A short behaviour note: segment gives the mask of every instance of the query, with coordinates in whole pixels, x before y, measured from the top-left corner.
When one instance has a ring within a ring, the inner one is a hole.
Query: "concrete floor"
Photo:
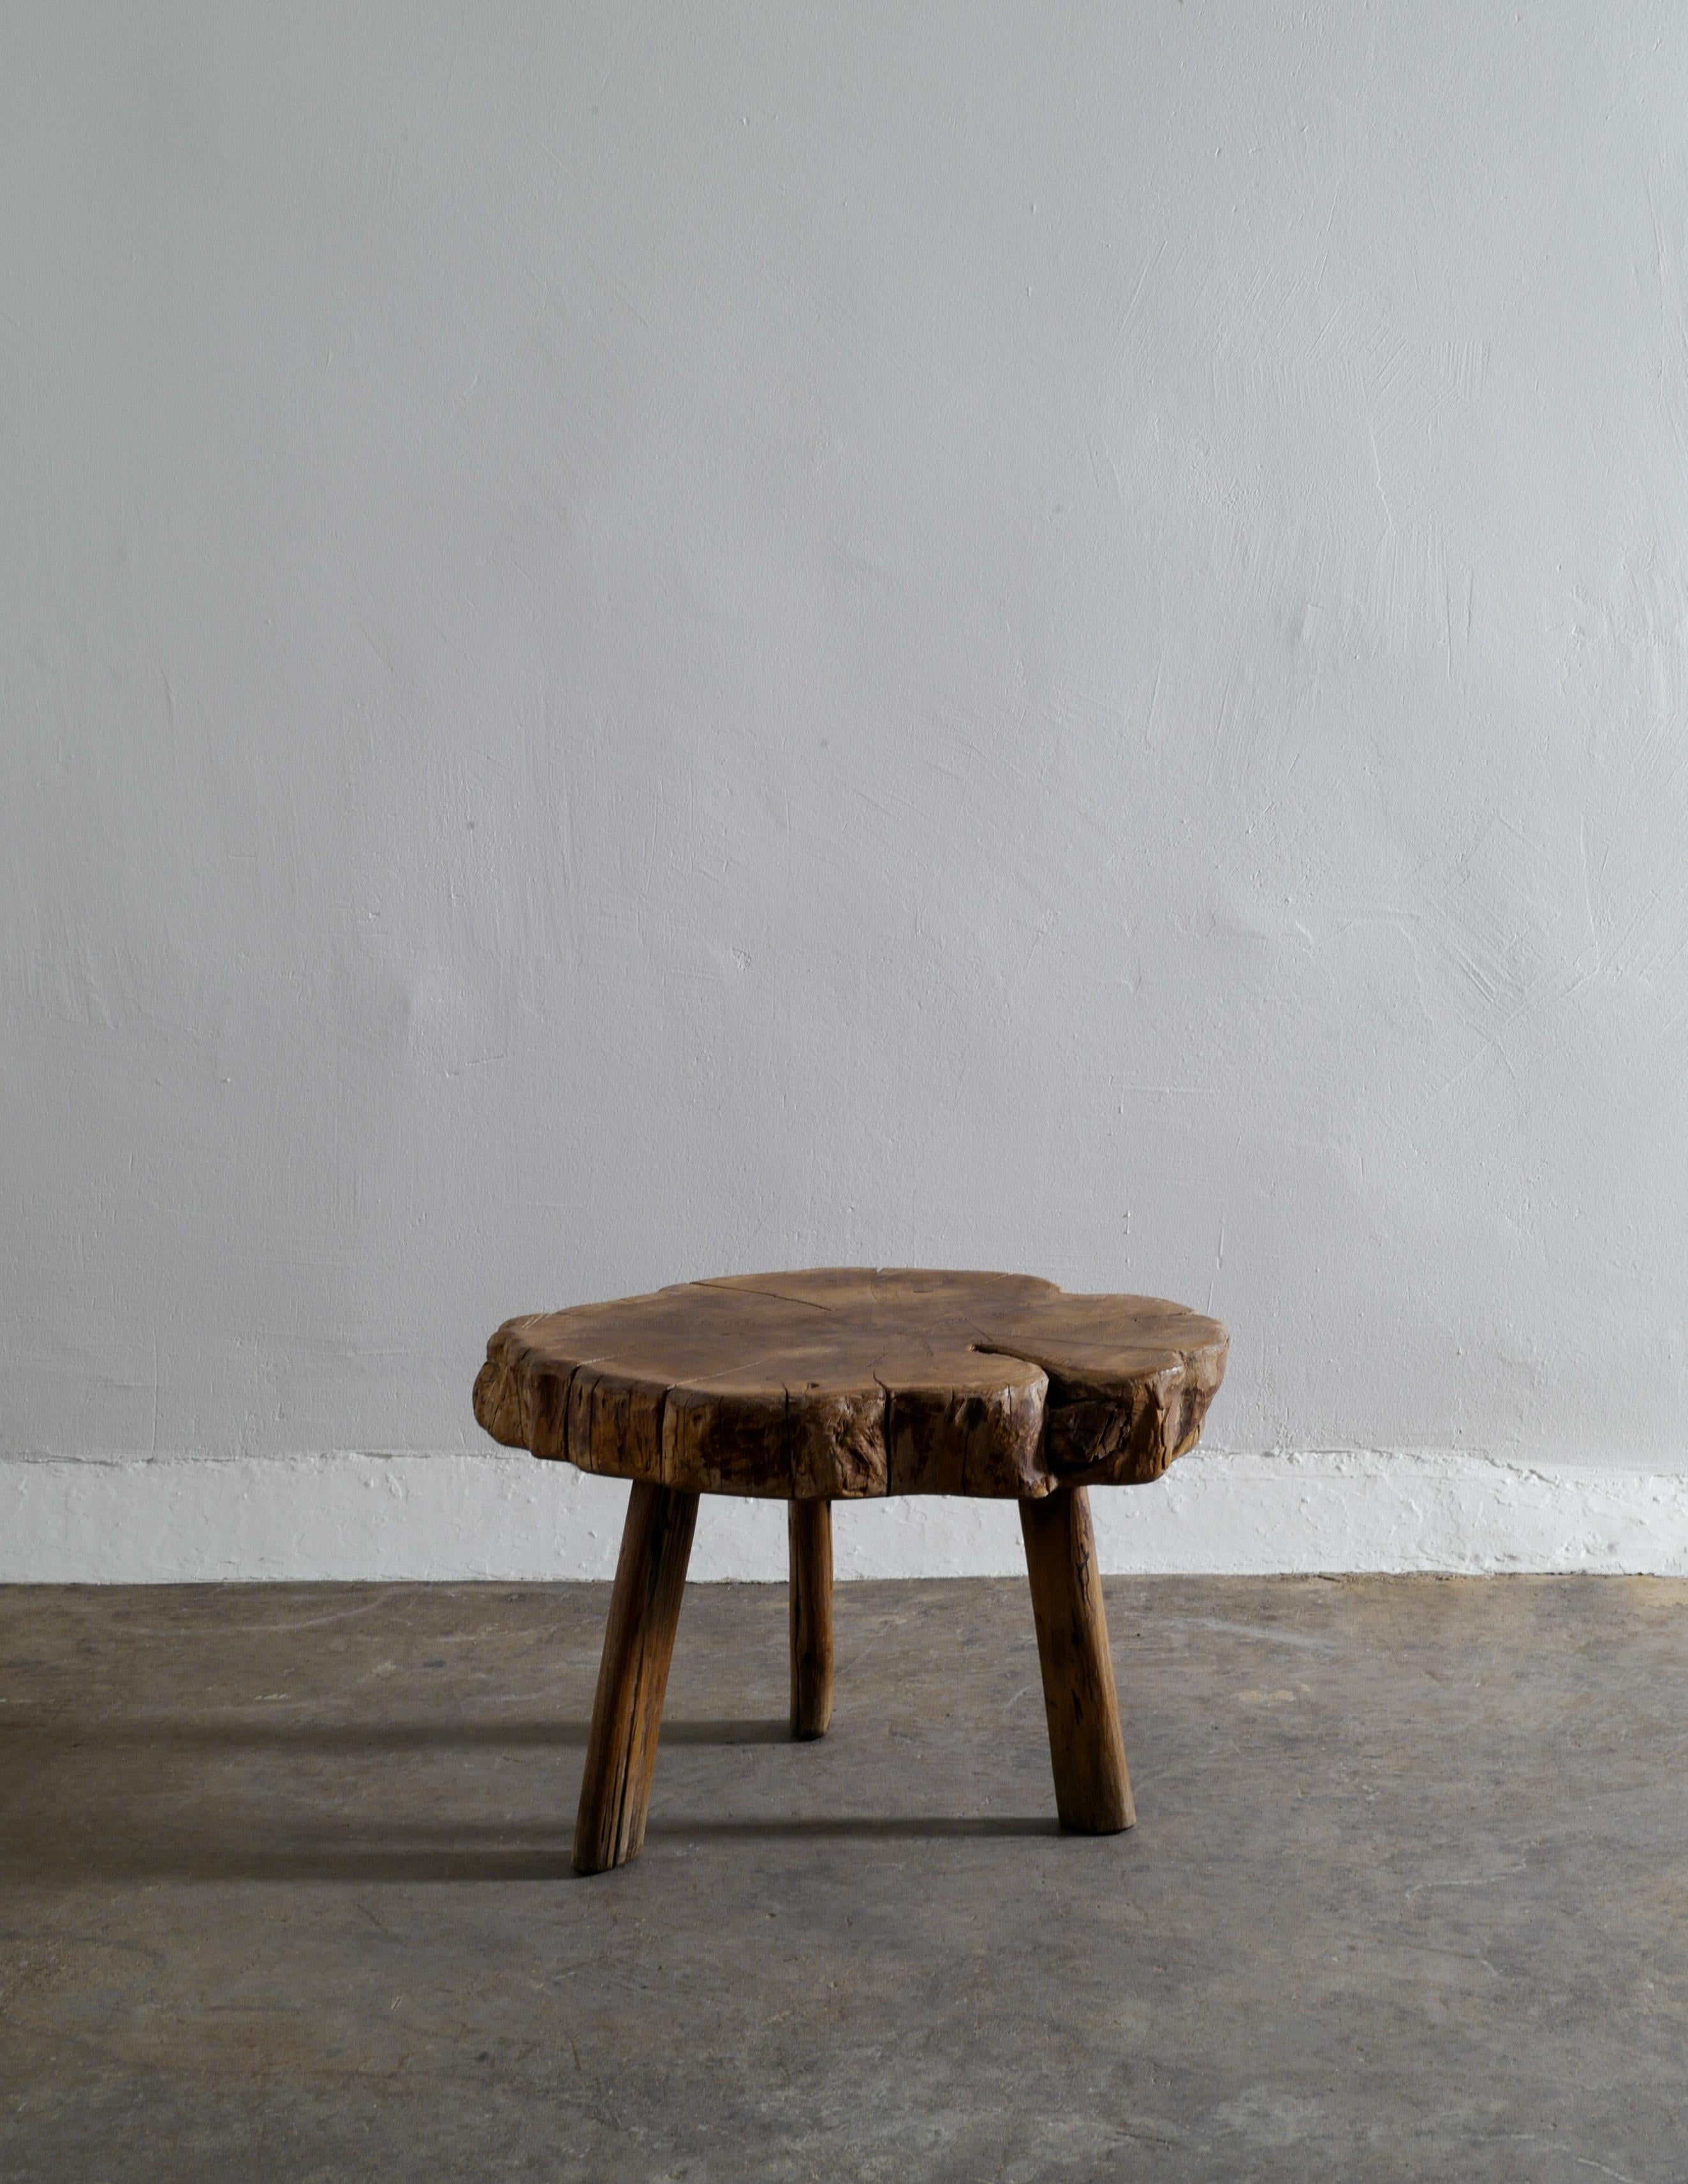
[[[699,1587],[687,1596],[644,1858],[589,1882],[568,1871],[572,1811],[606,1593],[598,1586],[0,1591],[0,2176],[8,2180],[619,2179],[1533,2179],[1688,2178],[1688,1585],[1634,1580],[1111,1580],[1108,1602],[1140,1825],[1128,1836],[1083,1841],[1056,1832],[1029,1607],[1017,1583],[862,1584],[840,1588],[838,1712],[825,1744],[785,1741],[784,1588]]]

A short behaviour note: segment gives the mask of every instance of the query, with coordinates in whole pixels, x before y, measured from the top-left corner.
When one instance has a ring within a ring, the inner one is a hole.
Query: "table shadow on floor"
[[[580,1720],[320,1722],[173,1716],[120,1719],[40,1716],[8,1724],[0,1741],[0,1760],[19,1792],[0,1802],[0,1883],[64,1887],[136,1880],[400,1883],[545,1880],[571,1878],[574,1784],[540,1817],[409,1821],[379,1811],[382,1791],[364,1783],[360,1815],[326,1820],[307,1809],[283,1817],[274,1812],[274,1769],[248,1775],[237,1764],[246,1755],[362,1759],[499,1749],[569,1749],[584,1746],[588,1724]],[[719,1840],[884,1842],[1055,1834],[1054,1819],[967,1814],[694,1815],[666,1813],[653,1817],[647,1838],[656,1851]],[[788,1743],[784,1720],[681,1718],[664,1724],[663,1743],[701,1747]],[[394,1806],[415,1798],[415,1783],[393,1777]]]
[[[45,1752],[103,1747],[115,1750],[153,1749],[205,1752],[256,1750],[359,1753],[483,1748],[585,1748],[590,1728],[588,1720],[442,1719],[330,1722],[243,1718],[222,1719],[142,1716],[117,1720],[54,1717],[0,1720],[0,1758],[20,1758],[26,1745]],[[666,1719],[661,1726],[660,1743],[671,1747],[794,1743],[787,1721],[766,1719]]]

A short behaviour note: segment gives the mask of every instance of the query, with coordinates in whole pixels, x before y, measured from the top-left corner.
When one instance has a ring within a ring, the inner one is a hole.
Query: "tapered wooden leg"
[[[1105,1835],[1130,1828],[1135,1819],[1122,1733],[1086,1490],[1081,1486],[1057,1489],[1043,1499],[1021,1501],[1020,1509],[1038,1640],[1059,1818],[1063,1826],[1077,1831]]]
[[[572,1865],[582,1874],[594,1874],[632,1861],[642,1849],[664,1698],[699,1496],[641,1481],[632,1484],[599,1669],[573,1847]]]
[[[824,1736],[831,1720],[833,1696],[833,1572],[831,1504],[824,1500],[794,1500],[788,1503],[790,1687],[791,1729],[794,1738],[810,1741]]]

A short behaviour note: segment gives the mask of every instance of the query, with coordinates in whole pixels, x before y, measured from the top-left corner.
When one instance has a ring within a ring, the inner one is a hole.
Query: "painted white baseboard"
[[[170,1582],[285,1580],[549,1580],[608,1577],[614,1570],[626,1486],[492,1451],[434,1456],[343,1454],[259,1458],[0,1459],[0,1582]],[[1356,1451],[1266,1455],[1196,1452],[1153,1487],[1093,1495],[1100,1559],[1108,1573],[1572,1572],[1688,1575],[1688,1474],[1522,1462],[1460,1453]],[[923,1497],[841,1506],[835,1517],[835,1563],[843,1578],[1016,1574],[1023,1568],[1013,1506]],[[705,1497],[690,1572],[696,1580],[774,1580],[784,1574],[784,1517],[781,1505]]]

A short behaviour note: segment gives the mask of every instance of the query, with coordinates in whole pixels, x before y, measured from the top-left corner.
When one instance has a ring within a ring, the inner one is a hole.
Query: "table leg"
[[[1086,1490],[1079,1486],[1057,1489],[1042,1499],[1019,1502],[1038,1640],[1058,1812],[1062,1826],[1079,1832],[1105,1834],[1130,1828],[1135,1817],[1127,1768]]]
[[[632,1486],[599,1674],[571,1858],[577,1872],[593,1875],[633,1860],[642,1849],[663,1702],[699,1498],[698,1494],[638,1480]]]
[[[833,1574],[831,1504],[824,1500],[794,1500],[788,1502],[790,1693],[791,1731],[794,1739],[812,1740],[824,1736],[831,1720],[833,1695]]]

